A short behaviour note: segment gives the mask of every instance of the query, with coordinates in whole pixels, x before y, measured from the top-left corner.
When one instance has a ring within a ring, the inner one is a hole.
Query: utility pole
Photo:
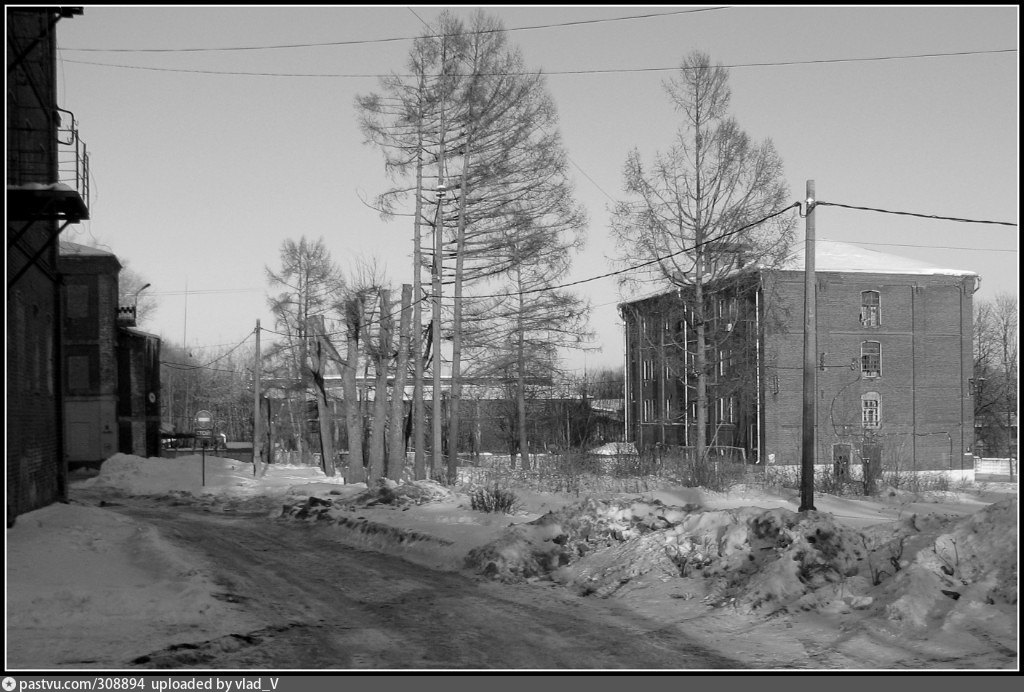
[[[262,445],[261,416],[262,412],[261,401],[261,350],[260,341],[261,331],[260,320],[257,318],[255,341],[255,360],[253,369],[254,377],[254,411],[253,434],[253,455],[254,477],[257,473],[258,464],[261,459]]]
[[[441,382],[441,302],[442,280],[443,213],[442,208],[446,188],[443,182],[440,164],[437,191],[437,206],[434,229],[433,287],[433,320],[432,335],[433,367],[432,416],[432,471],[436,475],[443,466],[442,439]],[[441,160],[443,161],[444,143],[442,139],[441,148]]]
[[[414,246],[413,323],[410,337],[412,348],[411,353],[414,363],[413,397],[411,414],[413,429],[414,463],[414,480],[423,480],[427,478],[425,467],[425,416],[423,396],[424,374],[424,362],[422,345],[422,303],[423,297],[421,270],[422,266],[421,235],[421,221],[422,215],[420,211],[422,183],[422,165],[417,163],[417,208],[414,229]]]
[[[816,510],[813,502],[814,484],[815,433],[816,353],[817,349],[816,328],[815,230],[814,214],[815,200],[815,187],[813,179],[806,182],[806,201],[805,278],[803,388],[802,445],[801,470],[801,497],[800,512]]]

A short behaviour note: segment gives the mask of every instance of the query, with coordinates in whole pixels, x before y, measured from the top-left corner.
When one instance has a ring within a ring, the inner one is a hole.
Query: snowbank
[[[738,639],[772,661],[787,657],[791,643],[832,638],[846,665],[868,660],[905,667],[918,659],[931,669],[953,660],[956,667],[1012,667],[1017,661],[1017,492],[1015,483],[916,494],[890,488],[877,497],[815,495],[816,511],[799,513],[797,491],[738,485],[726,493],[678,486],[644,493],[600,493],[590,497],[516,489],[517,507],[509,513],[475,511],[466,492],[427,481],[385,483],[373,489],[325,475],[316,467],[274,465],[254,470],[251,464],[217,457],[198,455],[167,459],[114,455],[96,477],[71,483],[71,505],[56,504],[21,516],[8,532],[8,660],[11,668],[103,667],[181,640],[183,630],[204,641],[259,625],[241,622],[245,613],[223,602],[202,561],[150,527],[104,508],[131,494],[170,504],[187,504],[226,515],[245,510],[275,521],[314,522],[331,530],[341,542],[392,553],[436,569],[467,570],[486,580],[546,583],[589,598],[613,598],[658,623],[695,622],[694,637],[705,631],[708,646],[728,647]],[[778,617],[795,629],[776,644],[762,634]],[[803,650],[793,654],[815,660],[819,654]]]

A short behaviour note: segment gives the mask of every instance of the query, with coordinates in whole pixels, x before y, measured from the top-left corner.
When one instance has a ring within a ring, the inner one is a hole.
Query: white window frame
[[[652,422],[654,418],[654,400],[647,398],[642,400],[642,411],[641,422],[646,423]]]
[[[879,392],[867,392],[861,396],[862,427],[865,429],[878,429],[881,425],[881,398]]]

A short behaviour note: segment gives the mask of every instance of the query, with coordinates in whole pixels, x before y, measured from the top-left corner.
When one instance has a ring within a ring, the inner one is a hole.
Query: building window
[[[874,341],[863,341],[861,347],[861,361],[862,375],[865,377],[880,377],[880,342]]]
[[[881,423],[880,402],[880,395],[876,392],[869,392],[862,395],[861,399],[862,405],[862,426],[866,429],[875,429],[879,428]]]
[[[861,292],[862,301],[860,319],[862,326],[868,328],[877,328],[880,324],[880,295],[878,291],[872,291],[870,290]]]
[[[734,397],[730,396],[717,399],[718,417],[718,422],[731,424],[735,422],[735,401]]]
[[[66,292],[67,298],[67,317],[70,319],[83,319],[88,317],[89,313],[89,286],[85,284],[72,284],[67,286]]]
[[[645,359],[642,363],[642,379],[646,381],[653,379],[654,372],[653,363],[650,359]]]
[[[654,418],[654,399],[644,399],[642,402],[642,422],[646,423],[648,422],[652,422]]]
[[[90,371],[90,358],[86,355],[80,355],[78,356],[68,356],[67,361],[67,388],[73,392],[79,393],[89,391],[91,384],[89,375]]]

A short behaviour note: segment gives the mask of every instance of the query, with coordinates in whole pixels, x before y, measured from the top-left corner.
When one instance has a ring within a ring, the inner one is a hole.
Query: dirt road
[[[141,656],[128,664],[137,668],[288,669],[732,669],[746,666],[696,645],[678,626],[664,626],[601,601],[574,596],[563,589],[532,585],[514,586],[473,580],[465,575],[433,571],[392,556],[351,548],[332,538],[330,527],[278,522],[259,516],[225,516],[186,506],[173,506],[127,497],[108,508],[157,526],[165,537],[200,555],[212,566],[223,591],[218,597],[242,608],[266,625],[254,631],[240,632],[206,642],[186,642]]]

